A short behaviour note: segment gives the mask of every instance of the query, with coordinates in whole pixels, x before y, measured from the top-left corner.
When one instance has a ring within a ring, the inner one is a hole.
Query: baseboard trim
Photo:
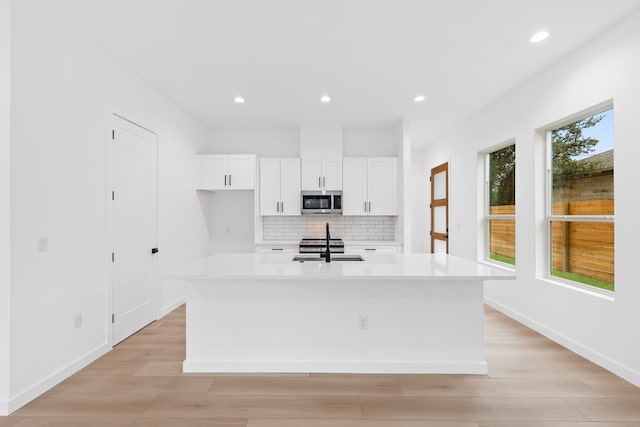
[[[108,344],[103,344],[71,363],[61,369],[38,383],[21,392],[17,396],[10,398],[7,404],[7,415],[15,411],[47,391],[78,371],[104,355],[112,349]]]
[[[177,299],[171,303],[161,308],[159,313],[158,314],[158,319],[159,319],[165,316],[176,309],[177,308],[186,303],[186,297],[184,296]]]
[[[248,360],[233,361],[229,360],[188,360],[183,361],[183,372],[188,373],[318,373],[351,373],[374,374],[471,374],[483,375],[488,373],[486,361],[472,361],[456,362],[442,361],[420,362],[394,361],[321,361],[277,360],[268,361]]]
[[[4,400],[0,400],[0,416],[8,416],[9,414],[9,405],[8,401],[3,399]]]
[[[570,350],[620,377],[638,387],[640,387],[640,373],[621,364],[605,356],[600,353],[546,327],[526,316],[507,307],[488,297],[485,297],[485,303],[491,307],[497,310]]]

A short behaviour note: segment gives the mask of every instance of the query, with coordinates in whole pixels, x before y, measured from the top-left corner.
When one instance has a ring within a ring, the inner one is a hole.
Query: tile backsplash
[[[329,221],[331,236],[345,240],[394,240],[397,217],[393,216],[353,216],[331,215],[303,215],[301,216],[263,216],[263,237],[264,241],[275,240],[299,240],[304,237],[314,237],[325,238],[325,224]]]

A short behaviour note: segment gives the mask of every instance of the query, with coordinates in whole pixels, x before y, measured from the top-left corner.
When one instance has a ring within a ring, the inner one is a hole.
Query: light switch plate
[[[38,240],[37,249],[38,253],[43,253],[48,251],[48,237],[40,237]]]

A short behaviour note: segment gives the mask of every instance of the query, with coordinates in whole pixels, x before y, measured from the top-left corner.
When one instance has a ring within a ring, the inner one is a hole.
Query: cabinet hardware
[[[321,177],[319,177],[319,182],[318,187],[321,188]]]
[[[367,212],[367,203],[365,200],[364,205],[364,212]]]
[[[233,175],[229,174],[229,186],[233,185],[231,183],[231,176]]]
[[[368,202],[368,211],[370,214],[371,210],[371,202]]]
[[[283,248],[271,248],[272,251],[283,251]]]
[[[284,211],[284,203],[282,202],[280,202],[281,206],[281,213],[285,212]]]
[[[157,248],[152,248],[151,251],[152,254],[155,254],[159,252],[159,249]]]
[[[326,186],[326,180],[324,176],[322,179],[323,184],[323,188],[327,187]]]
[[[378,249],[374,248],[365,248],[365,251],[375,251]]]
[[[276,202],[277,208],[277,212],[280,212],[280,203],[278,202]]]
[[[227,176],[225,173],[225,179],[224,177],[225,181],[225,184],[223,185],[227,186]]]

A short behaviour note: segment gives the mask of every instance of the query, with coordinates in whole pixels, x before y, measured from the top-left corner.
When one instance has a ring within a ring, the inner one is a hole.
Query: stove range
[[[326,239],[318,238],[303,238],[299,244],[299,253],[323,253],[326,249]],[[344,253],[344,243],[341,238],[331,238],[329,244],[329,248],[331,253]]]

